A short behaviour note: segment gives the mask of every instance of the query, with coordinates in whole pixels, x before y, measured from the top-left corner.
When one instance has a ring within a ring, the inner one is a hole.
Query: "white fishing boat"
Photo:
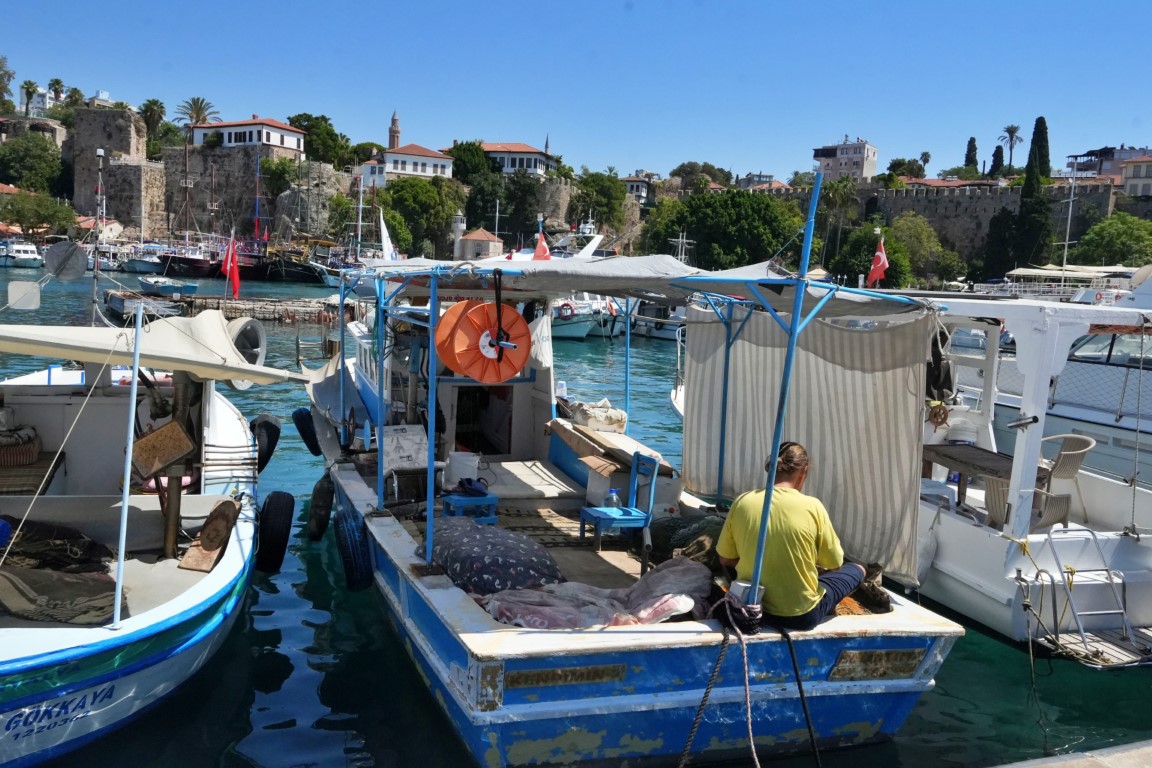
[[[29,242],[17,241],[8,242],[7,251],[7,257],[10,262],[10,266],[15,268],[38,269],[44,267],[44,261],[35,245]]]
[[[597,317],[590,302],[579,301],[574,295],[551,300],[549,304],[552,315],[552,340],[584,340],[594,328],[598,326]]]
[[[279,427],[266,415],[250,424],[216,387],[216,380],[235,380],[240,386],[285,382],[294,374],[263,366],[262,330],[255,321],[226,321],[218,311],[152,322],[144,334],[127,329],[0,325],[0,348],[4,353],[82,362],[84,368],[62,369],[58,365],[2,382],[0,496],[7,545],[0,568],[0,720],[4,725],[0,764],[31,765],[69,752],[135,719],[175,691],[213,657],[241,613],[253,569],[278,570],[294,516],[292,496],[274,491],[261,500],[256,478],[274,449]]]
[[[458,562],[446,554],[454,530],[478,539],[486,560],[515,570],[525,563],[493,554],[482,542],[503,536],[540,555],[519,573],[556,563],[576,593],[613,586],[618,594],[647,589],[672,559],[650,574],[618,547],[588,546],[601,534],[582,536],[614,476],[612,456],[639,467],[646,448],[625,435],[556,420],[550,313],[525,313],[514,306],[548,302],[578,289],[620,298],[626,317],[640,295],[680,302],[695,289],[678,285],[696,272],[669,256],[587,260],[506,261],[501,266],[416,260],[375,272],[385,300],[372,323],[350,322],[341,341],[345,353],[311,376],[312,408],[293,415],[305,443],[329,462],[337,541],[350,588],[377,587],[392,623],[452,725],[480,765],[659,763],[687,754],[697,763],[743,757],[753,748],[766,755],[864,743],[892,737],[935,673],[962,629],[895,594],[891,613],[836,617],[809,633],[745,635],[746,668],[735,653],[719,664],[726,640],[717,621],[699,616],[672,623],[641,624],[637,618],[587,618],[559,630],[525,617],[519,627],[497,621],[501,602],[541,592],[499,592],[478,601],[461,586]],[[670,514],[700,515],[705,505],[683,491],[673,468],[664,467],[648,480],[647,523]],[[473,476],[488,482],[480,497],[463,498],[450,484]],[[919,459],[901,464],[900,487],[914,487]],[[802,661],[802,687],[793,676],[789,641]],[[902,418],[919,426],[920,403],[906,404]],[[540,540],[568,545],[543,550]],[[759,464],[771,445],[759,445]],[[915,495],[906,511],[915,520]],[[509,532],[536,531],[537,539]]]
[[[139,246],[134,246],[125,252],[119,263],[120,271],[135,274],[160,274],[164,272],[166,261],[164,257],[165,247],[159,244],[151,243],[146,243]]]

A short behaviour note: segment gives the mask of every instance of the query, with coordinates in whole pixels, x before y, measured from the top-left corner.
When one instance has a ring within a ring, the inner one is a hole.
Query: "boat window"
[[[1077,360],[1103,363],[1107,361],[1114,336],[1108,335],[1094,335],[1085,337],[1075,348],[1070,356],[1072,360]]]
[[[1143,367],[1152,369],[1152,338],[1144,337],[1138,334],[1116,335],[1110,360],[1113,364],[1140,367],[1143,359]]]

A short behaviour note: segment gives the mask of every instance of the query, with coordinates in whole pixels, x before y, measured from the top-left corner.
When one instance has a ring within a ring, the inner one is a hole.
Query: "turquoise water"
[[[248,417],[265,412],[278,416],[285,427],[277,452],[262,476],[262,491],[285,490],[297,496],[297,526],[280,574],[256,576],[245,617],[204,670],[170,699],[122,731],[52,765],[213,766],[337,766],[380,767],[469,765],[469,760],[384,619],[383,601],[372,591],[351,594],[343,589],[339,557],[331,533],[321,542],[309,543],[303,530],[306,499],[323,470],[322,460],[307,453],[290,423],[290,411],[308,402],[302,388],[280,385],[229,394]],[[1059,752],[1081,751],[1152,738],[1152,725],[1146,702],[1152,671],[1093,672],[1068,662],[1038,660],[1035,695],[1027,652],[970,628],[942,667],[935,690],[923,697],[898,738],[891,743],[822,755],[828,768],[876,768],[891,766],[986,766]],[[673,343],[638,340],[633,352],[635,382],[629,433],[661,451],[674,464],[679,462],[679,424],[667,401],[676,363]],[[557,377],[567,382],[570,395],[583,401],[605,397],[623,407],[622,340],[557,343]],[[90,283],[47,286],[42,310],[32,313],[2,312],[0,322],[84,322],[89,314]],[[270,365],[293,365],[295,329],[270,325]],[[245,284],[242,296],[328,295],[326,288]],[[2,356],[0,374],[20,373],[40,364],[25,358]],[[789,768],[814,765],[808,756],[770,763]],[[0,270],[0,290],[24,270]],[[203,281],[202,293],[223,286],[220,281]]]

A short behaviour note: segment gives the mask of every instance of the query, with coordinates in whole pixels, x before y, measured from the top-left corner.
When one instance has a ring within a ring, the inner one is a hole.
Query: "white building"
[[[383,156],[382,163],[389,179],[407,175],[429,178],[436,176],[452,177],[452,167],[453,159],[450,155],[414,144],[408,144],[403,146],[387,150]]]
[[[878,150],[864,139],[858,138],[852,142],[846,134],[842,143],[815,148],[813,158],[817,164],[816,170],[824,173],[825,180],[833,180],[845,176],[849,176],[859,181],[869,180],[877,174]]]
[[[530,174],[544,176],[547,170],[555,170],[556,164],[547,151],[542,151],[526,144],[520,143],[482,143],[483,150],[487,156],[495,160],[505,174],[512,174],[519,170],[524,170]]]
[[[626,185],[627,194],[631,195],[640,205],[645,205],[651,196],[651,185],[649,179],[637,175],[624,178],[620,180]]]
[[[1122,173],[1122,188],[1129,196],[1145,196],[1152,195],[1152,155],[1144,155],[1129,159],[1121,163]]]
[[[202,124],[192,126],[192,145],[203,145],[208,136],[217,132],[221,134],[223,147],[256,146],[270,146],[302,154],[305,132],[288,124],[254,115],[251,120]]]

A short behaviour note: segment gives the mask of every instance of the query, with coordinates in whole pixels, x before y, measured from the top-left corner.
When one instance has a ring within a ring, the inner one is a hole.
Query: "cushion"
[[[475,521],[468,517],[435,519],[432,556],[434,563],[442,568],[456,586],[472,594],[485,595],[509,589],[525,589],[548,584],[557,584],[565,581],[556,562],[542,545],[525,535],[487,525],[477,525]]]

